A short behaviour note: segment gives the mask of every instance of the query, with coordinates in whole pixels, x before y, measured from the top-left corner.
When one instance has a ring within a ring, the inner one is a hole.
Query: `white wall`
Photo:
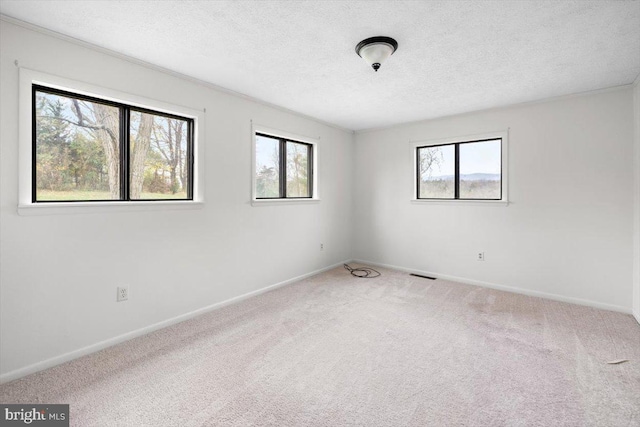
[[[511,287],[518,291],[630,312],[632,296],[633,167],[633,141],[632,90],[627,87],[602,93],[576,96],[445,118],[356,134],[356,159],[354,224],[355,228],[354,258],[492,286]],[[411,140],[435,139],[503,130],[509,130],[509,206],[410,203],[413,188]],[[485,251],[486,262],[476,261],[476,253]]]
[[[638,76],[633,87],[634,107],[634,166],[635,177],[634,206],[634,241],[633,264],[634,268],[633,285],[633,314],[640,324],[640,76]]]
[[[0,172],[0,372],[4,381],[34,370],[33,365],[231,298],[347,260],[351,254],[351,203],[353,147],[353,134],[309,119],[201,85],[77,44],[0,20],[1,153]],[[206,200],[203,209],[170,211],[18,216],[18,72],[14,59],[27,68],[196,109],[206,108]],[[251,119],[263,125],[319,139],[319,203],[252,207],[250,203]],[[130,284],[130,301],[115,303],[116,285]],[[321,241],[326,249],[319,250]]]

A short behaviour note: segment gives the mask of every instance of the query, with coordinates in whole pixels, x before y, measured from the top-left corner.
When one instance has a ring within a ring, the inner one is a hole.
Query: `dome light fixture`
[[[368,38],[358,43],[355,49],[356,53],[361,57],[377,72],[383,62],[397,50],[398,44],[393,38],[382,36],[378,36],[374,37]]]

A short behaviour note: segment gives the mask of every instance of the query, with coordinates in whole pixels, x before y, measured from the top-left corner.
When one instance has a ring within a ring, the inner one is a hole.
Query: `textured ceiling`
[[[0,13],[247,95],[348,129],[361,130],[632,83],[640,72],[640,1],[193,1],[4,1],[0,2]],[[393,36],[400,44],[397,51],[376,74],[353,50],[361,39],[379,35]]]

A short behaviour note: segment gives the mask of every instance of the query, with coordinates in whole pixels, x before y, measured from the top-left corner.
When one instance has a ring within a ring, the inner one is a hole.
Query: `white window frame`
[[[508,193],[508,165],[509,129],[504,130],[472,135],[467,135],[426,140],[410,141],[412,165],[412,194],[410,202],[418,204],[481,205],[508,206],[509,202]],[[502,198],[498,200],[476,200],[454,199],[417,199],[418,186],[417,182],[419,173],[417,164],[418,148],[430,146],[470,142],[491,139],[501,139],[501,151],[502,171],[501,176],[502,192]]]
[[[204,123],[205,111],[167,103],[128,93],[25,68],[19,68],[19,169],[18,214],[23,215],[37,215],[150,210],[190,209],[203,207],[204,199]],[[34,84],[129,105],[190,118],[194,120],[193,150],[194,159],[193,172],[193,200],[155,201],[142,201],[58,202],[36,203],[32,202],[32,161],[33,157],[32,130],[32,88]]]
[[[251,129],[251,204],[254,206],[268,205],[316,203],[320,201],[318,189],[318,144],[321,138],[316,138],[300,135],[258,124],[251,122]],[[302,142],[311,145],[313,150],[312,161],[312,198],[283,198],[261,199],[257,198],[256,179],[256,133],[269,135],[290,140],[294,142]]]

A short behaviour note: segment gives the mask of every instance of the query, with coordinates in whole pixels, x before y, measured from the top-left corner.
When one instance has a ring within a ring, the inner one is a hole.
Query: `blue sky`
[[[465,175],[478,173],[497,174],[501,174],[501,141],[500,139],[477,143],[460,144],[460,174]],[[438,147],[442,150],[443,160],[439,165],[432,165],[432,178],[454,174],[454,145]]]

